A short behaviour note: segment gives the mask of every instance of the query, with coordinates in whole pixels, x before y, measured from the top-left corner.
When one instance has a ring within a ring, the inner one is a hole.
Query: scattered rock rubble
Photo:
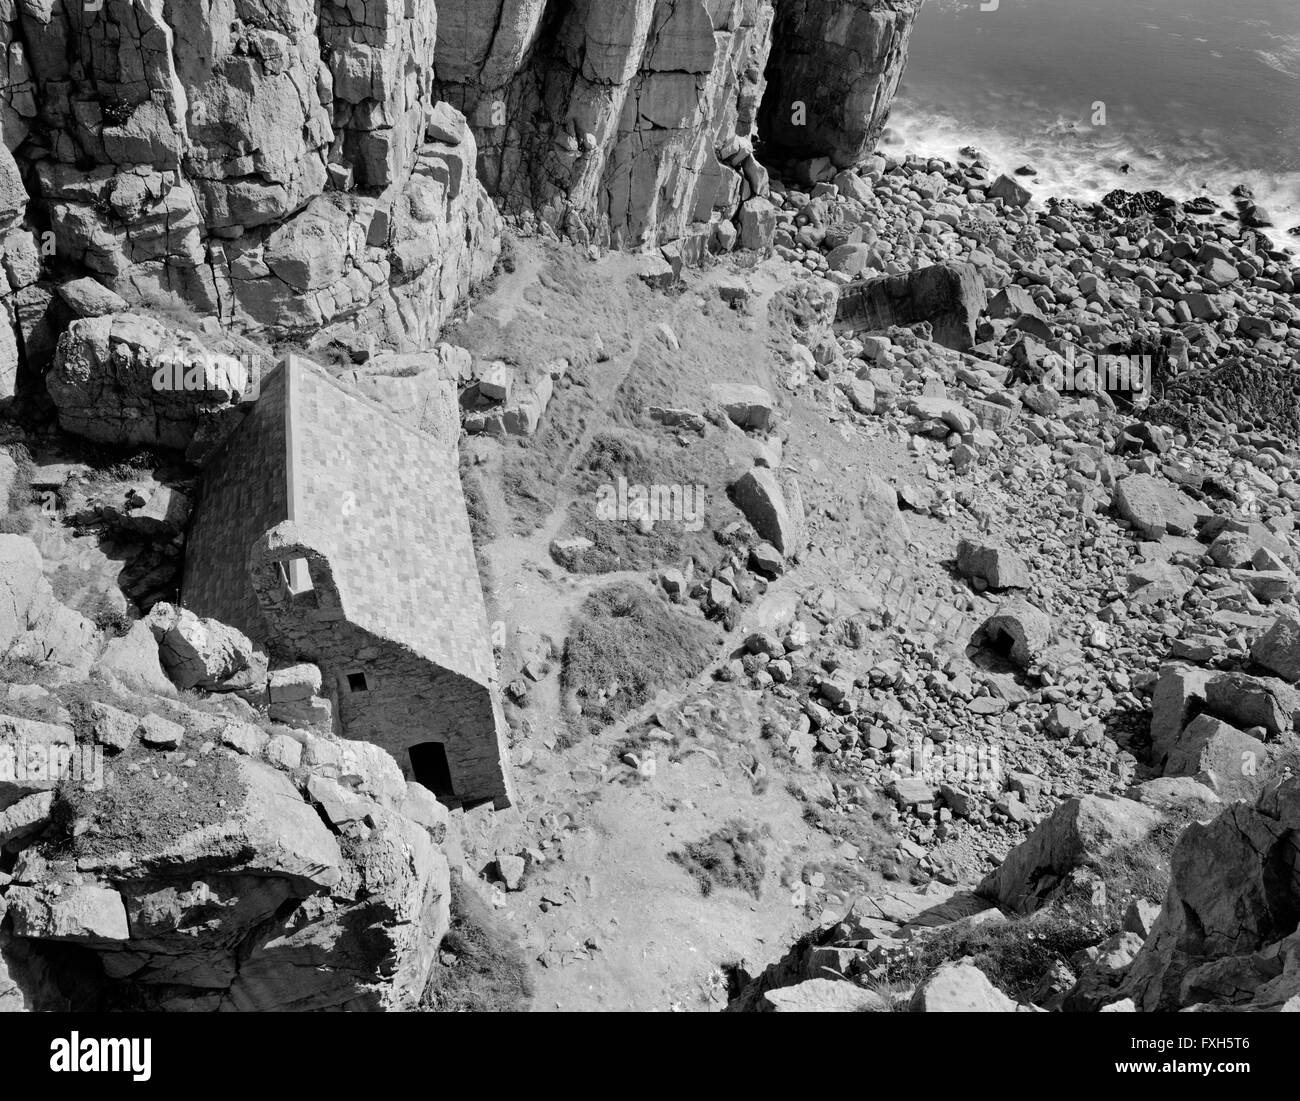
[[[850,19],[827,19],[834,2],[651,5],[627,12],[484,0],[432,20],[416,12],[385,45],[359,47],[354,14],[296,12],[293,33],[249,23],[210,58],[170,31],[143,100],[109,68],[146,41],[126,34],[75,79],[61,42],[67,17],[14,16],[31,69],[18,94],[19,160],[0,149],[0,224],[14,327],[0,324],[0,404],[53,412],[63,430],[101,445],[167,448],[200,467],[240,421],[265,337],[293,336],[334,355],[336,371],[447,448],[464,432],[527,447],[569,395],[576,358],[480,357],[436,338],[500,254],[499,197],[521,239],[567,235],[597,260],[606,244],[644,247],[632,281],[642,294],[676,295],[703,265],[718,299],[754,328],[762,280],[777,270],[782,289],[766,296],[771,378],[708,383],[708,396],[646,407],[682,448],[721,439],[735,519],[708,533],[722,550],[641,571],[677,614],[716,620],[725,646],[683,696],[641,708],[619,733],[712,755],[749,740],[746,780],[757,791],[777,772],[835,838],[835,855],[864,876],[868,825],[883,834],[892,886],[782,870],[795,909],[824,918],[775,963],[743,973],[731,1009],[974,1011],[1295,1009],[1300,999],[1293,861],[1300,801],[1300,616],[1298,580],[1300,277],[1262,210],[1116,193],[1093,205],[1037,198],[972,148],[955,161],[871,154],[899,75],[916,4],[855,5]],[[449,878],[465,864],[456,820],[377,748],[333,738],[318,668],[273,663],[242,635],[168,601],[190,505],[187,479],[139,472],[108,485],[15,457],[0,474],[51,503],[81,535],[131,543],[132,596],[93,618],[57,597],[34,537],[0,534],[0,747],[103,762],[87,784],[54,772],[0,780],[0,1005],[62,1009],[69,950],[95,956],[105,982],[81,995],[95,1008],[409,1008],[418,1002],[448,923]],[[511,897],[525,897],[535,868],[562,863],[570,810],[475,853],[476,867]],[[511,700],[540,696],[564,647],[550,638],[522,660]],[[657,782],[656,756],[621,743],[593,781]],[[853,451],[842,469],[855,501],[832,503],[839,471],[800,435],[817,418]],[[249,115],[231,97],[224,66],[255,56],[251,94],[285,111]],[[50,223],[67,280],[44,279],[27,203]],[[995,963],[1030,943],[1056,945],[1038,974],[1009,978]],[[556,566],[574,563],[592,540],[546,535]],[[645,338],[673,355],[685,351],[673,326],[658,320]],[[433,76],[390,80],[412,57],[437,51]],[[811,128],[782,124],[792,100],[822,105]],[[533,725],[514,713],[516,761],[531,759]],[[188,104],[176,100],[181,69],[205,77]],[[771,143],[771,176],[751,137],[760,118]],[[100,46],[123,25],[103,20],[84,31]],[[538,909],[554,912],[572,889],[546,888]],[[155,38],[163,17],[146,13],[132,34]],[[499,120],[500,107],[541,127],[524,131]]]
[[[889,630],[891,594],[869,586],[856,608],[841,608],[832,593],[807,593],[794,636],[750,635],[738,674],[790,701],[780,738],[805,767],[824,754],[837,784],[864,783],[893,797],[901,847],[940,883],[970,884],[1011,915],[1050,911],[1086,898],[1096,946],[1064,985],[1045,985],[1039,1007],[1075,1009],[1295,1004],[1283,903],[1242,896],[1234,885],[1270,851],[1254,835],[1283,839],[1300,746],[1296,600],[1294,396],[1276,404],[1257,386],[1226,396],[1213,383],[1240,356],[1262,375],[1296,367],[1300,330],[1293,259],[1253,229],[1170,204],[1128,216],[1052,202],[1046,211],[972,151],[957,164],[877,158],[805,190],[786,189],[774,242],[779,255],[841,288],[836,340],[815,350],[812,377],[792,379],[860,430],[897,441],[925,464],[926,485],[897,487],[901,507],[955,529],[951,599],[966,627],[952,636],[932,617],[885,659],[854,653],[852,640]],[[861,932],[857,908],[749,985],[736,1006],[867,1008],[896,957],[932,934],[930,925]],[[910,1008],[1018,1008],[971,965],[953,961],[910,993]],[[1196,818],[1173,851],[1170,898],[1105,898],[1110,863],[1164,844]],[[1104,358],[1123,349],[1140,370],[1116,386]],[[983,285],[960,293],[953,273],[966,265]],[[823,990],[827,977],[859,984],[856,997]],[[1223,919],[1194,914],[1189,905],[1232,909]],[[980,882],[972,875],[982,858],[997,864]],[[930,289],[953,277],[951,297]]]

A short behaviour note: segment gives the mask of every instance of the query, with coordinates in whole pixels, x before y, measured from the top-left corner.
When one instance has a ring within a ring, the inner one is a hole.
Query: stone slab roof
[[[221,619],[260,639],[267,635],[248,576],[248,551],[266,531],[286,519],[311,533],[313,547],[328,558],[348,622],[485,685],[494,677],[489,629],[457,467],[457,453],[427,434],[403,424],[384,409],[300,357],[292,356],[266,380],[254,410],[210,468],[188,546],[184,601],[196,613]]]

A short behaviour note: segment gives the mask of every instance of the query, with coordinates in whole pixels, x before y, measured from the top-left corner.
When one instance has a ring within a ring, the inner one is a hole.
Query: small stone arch
[[[327,618],[336,618],[342,614],[341,603],[329,559],[305,538],[294,523],[285,521],[267,532],[251,549],[248,563],[251,582],[264,614],[273,621],[285,617],[297,618],[306,610]]]

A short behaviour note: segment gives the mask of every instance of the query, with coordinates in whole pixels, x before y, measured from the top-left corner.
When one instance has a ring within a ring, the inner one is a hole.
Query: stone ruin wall
[[[402,646],[377,637],[347,620],[327,557],[301,542],[282,542],[271,552],[264,544],[255,555],[252,583],[273,636],[272,649],[281,660],[313,662],[322,669],[323,690],[332,703],[336,731],[349,738],[371,742],[390,752],[408,778],[414,779],[408,749],[431,740],[445,744],[456,797],[468,803],[491,799],[504,807],[511,793],[504,767],[506,748],[502,741],[502,720],[489,687],[442,668]],[[314,591],[297,597],[286,590],[279,568],[291,559],[305,559]],[[346,677],[354,672],[365,672],[370,690],[363,694],[349,692]]]

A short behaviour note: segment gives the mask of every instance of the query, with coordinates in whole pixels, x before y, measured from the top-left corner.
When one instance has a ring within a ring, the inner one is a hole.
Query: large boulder
[[[34,543],[18,535],[4,534],[0,536],[0,652],[7,652],[28,630],[31,610],[38,597],[38,590],[43,577],[41,556]]]
[[[74,942],[88,946],[127,939],[129,934],[126,910],[120,892],[92,883],[61,883],[13,887],[4,895],[15,935],[33,940]]]
[[[849,1012],[880,1011],[886,1008],[884,1000],[880,995],[850,982],[823,978],[814,978],[789,986],[768,990],[759,998],[758,1008],[760,1012]]]
[[[999,199],[1008,206],[1020,208],[1027,205],[1032,199],[1031,192],[1009,176],[1002,174],[989,187],[987,193],[990,199]]]
[[[173,683],[180,689],[198,688],[208,691],[237,691],[255,689],[266,682],[268,659],[241,631],[212,619],[201,618],[187,609],[175,607],[164,602],[154,606],[146,620],[157,642],[162,664]]]
[[[1165,818],[1159,811],[1132,800],[1088,795],[1067,799],[1022,842],[1009,852],[1001,864],[979,884],[978,892],[1008,909],[1026,913],[1041,907],[1069,885],[1072,872],[1090,867],[1119,849],[1142,842]]]
[[[1204,712],[1190,722],[1181,733],[1165,764],[1165,775],[1193,777],[1204,784],[1223,800],[1255,799],[1263,788],[1267,771],[1267,748],[1263,742]]]
[[[739,221],[739,248],[747,250],[763,250],[771,247],[777,226],[776,207],[765,197],[754,197],[745,202],[740,208]]]
[[[932,265],[909,273],[854,281],[841,288],[835,324],[837,330],[848,333],[861,333],[887,329],[891,326],[930,322],[935,342],[959,351],[969,351],[973,348],[976,323],[985,305],[985,287],[978,269],[969,264],[946,263]]]
[[[72,322],[60,338],[46,385],[59,414],[60,425],[67,431],[99,443],[126,446],[148,445],[185,451],[213,422],[238,424],[231,411],[256,396],[261,373],[270,368],[270,358],[239,342],[208,340],[177,326],[135,312],[83,318]]]
[[[1194,533],[1199,512],[1188,497],[1174,484],[1162,478],[1147,474],[1133,474],[1118,480],[1115,489],[1115,507],[1120,516],[1131,524],[1145,539],[1158,540],[1167,534],[1186,535]]]
[[[6,810],[27,797],[55,790],[65,777],[71,765],[76,742],[73,730],[65,725],[0,714],[0,811]]]
[[[1148,939],[1129,969],[1123,989],[1142,1011],[1173,1010],[1199,1005],[1208,1008],[1294,1009],[1300,1005],[1300,939],[1295,926],[1300,907],[1300,884],[1295,873],[1295,855],[1300,844],[1300,778],[1267,788],[1255,805],[1233,803],[1211,822],[1190,824],[1177,843],[1171,859],[1172,875],[1168,896]]]
[[[762,387],[746,384],[714,384],[711,389],[713,400],[721,407],[732,422],[744,429],[766,430],[771,425],[774,403],[771,393]]]
[[[107,783],[78,792],[66,785],[43,796],[56,802],[48,830],[20,852],[6,896],[16,942],[0,941],[0,964],[7,965],[17,947],[69,941],[98,956],[104,975],[99,989],[84,986],[83,995],[107,1007],[257,1010],[376,1010],[417,1008],[449,922],[450,866],[442,847],[452,845],[449,817],[428,792],[405,781],[393,758],[376,746],[303,733],[291,763],[272,752],[276,741],[246,724],[179,708],[169,712],[223,748],[195,753],[199,771],[188,771],[163,752],[110,759]],[[95,828],[64,836],[74,811],[64,800],[75,800],[75,814]],[[47,990],[26,1007],[58,1008]],[[8,996],[0,966],[0,1005]],[[187,794],[177,773],[195,783]]]
[[[220,813],[209,810],[205,816],[196,816],[196,825],[172,829],[167,823],[132,850],[112,850],[105,842],[95,846],[96,856],[83,856],[78,863],[84,869],[92,869],[109,879],[134,879],[189,873],[200,869],[211,875],[249,875],[282,879],[303,895],[338,884],[344,875],[343,858],[337,841],[299,794],[287,776],[266,764],[238,756],[225,760],[214,781],[229,792]]]
[[[736,503],[759,535],[786,556],[796,555],[802,550],[805,520],[802,501],[797,484],[792,478],[781,482],[769,467],[754,467],[733,484],[732,490]]]
[[[41,555],[32,541],[20,535],[0,535],[0,656],[41,666],[63,679],[80,679],[87,674],[97,656],[98,640],[94,624],[56,599],[50,584],[43,575]]]
[[[1254,677],[1239,672],[1219,671],[1209,676],[1205,686],[1205,702],[1206,710],[1240,728],[1263,727],[1272,740],[1296,730],[1300,717],[1300,689],[1276,678]]]
[[[974,963],[968,960],[944,963],[916,989],[909,1007],[911,1012],[1015,1012],[1018,1008],[1017,1003],[1002,993]]]
[[[139,691],[159,696],[175,696],[176,689],[163,670],[158,643],[146,621],[135,621],[126,633],[109,638],[93,668],[95,673],[110,683],[120,686],[128,691]]]
[[[967,578],[982,580],[990,589],[1030,588],[1031,580],[1028,569],[1021,557],[1004,545],[963,538],[958,545],[956,562],[958,573]]]
[[[1185,726],[1205,707],[1205,699],[1210,673],[1199,667],[1180,662],[1168,664],[1162,667],[1153,692],[1150,734],[1152,763],[1158,768],[1162,768]]]
[[[898,506],[898,495],[896,490],[875,473],[868,471],[863,476],[863,491],[860,503],[864,536],[868,541],[877,542],[892,554],[904,554],[911,539],[911,531]]]
[[[1256,640],[1251,650],[1251,657],[1253,661],[1291,683],[1300,682],[1300,621],[1289,615],[1282,615],[1277,618],[1269,629]]]

